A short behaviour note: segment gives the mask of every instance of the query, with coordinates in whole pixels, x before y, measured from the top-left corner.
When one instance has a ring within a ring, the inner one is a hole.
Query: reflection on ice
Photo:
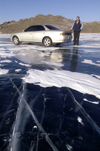
[[[19,55],[16,55],[16,59],[17,58],[22,61],[29,64],[34,65],[45,64],[49,65],[53,66],[51,65],[58,66],[63,66],[62,62],[68,59],[70,59],[70,54],[71,50],[69,49],[57,49],[59,50],[51,51],[45,51],[47,52],[43,51],[29,50],[23,50],[23,53],[21,52],[17,54]],[[24,55],[22,54],[24,53]]]
[[[76,47],[74,47],[73,50],[69,49],[62,49],[64,48],[57,49],[53,51],[45,51],[29,50],[22,50],[22,53],[21,51],[16,54],[16,58],[20,60],[25,63],[32,65],[40,65],[40,66],[44,65],[48,65],[48,67],[55,68],[55,67],[57,68],[58,67],[59,68],[64,66],[66,62],[67,64],[67,61],[69,66],[70,66],[70,70],[72,71],[76,71],[78,60],[78,48]],[[72,63],[69,64],[69,62],[70,62]]]

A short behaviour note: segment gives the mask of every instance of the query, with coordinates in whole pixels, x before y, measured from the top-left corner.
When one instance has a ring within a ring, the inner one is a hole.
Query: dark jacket
[[[74,30],[76,32],[80,32],[83,28],[83,23],[79,20],[78,24],[77,21],[75,21],[71,29],[72,30]]]

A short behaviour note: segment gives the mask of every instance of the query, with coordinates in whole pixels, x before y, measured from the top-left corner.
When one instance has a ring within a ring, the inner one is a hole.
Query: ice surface
[[[23,77],[24,81],[31,83],[40,83],[38,84],[44,87],[51,86],[63,87],[64,86],[69,87],[76,90],[81,92],[84,93],[92,94],[99,98],[100,98],[100,91],[99,93],[100,85],[100,80],[95,78],[96,77],[100,76],[99,75],[95,75],[95,77],[92,77],[92,75],[90,75],[82,73],[75,73],[68,71],[54,69],[53,71],[49,70],[42,71],[38,70],[33,70],[29,69],[27,72],[28,76],[27,74],[24,78]],[[63,67],[64,65],[62,62],[62,54],[58,53],[50,53],[58,49],[57,47],[46,48],[42,46],[33,46],[31,45],[27,46],[23,45],[17,46],[12,46],[12,43],[6,44],[2,44],[2,41],[0,41],[0,45],[5,47],[1,47],[0,50],[0,54],[1,58],[11,57],[14,56],[24,62],[20,62],[19,65],[29,67],[31,68],[31,64],[44,64],[54,66]],[[89,51],[95,52],[95,49],[88,49],[87,51],[87,47],[96,48],[100,48],[100,44],[98,42],[100,39],[100,34],[94,34],[90,33],[92,34],[81,34],[80,39],[80,49],[81,49],[87,53],[91,52]],[[82,62],[82,63],[96,66],[100,67],[99,60],[98,60],[94,64],[93,60],[84,59]],[[10,35],[2,35],[1,33],[0,38],[9,38]],[[9,63],[12,61],[8,60],[1,60],[0,63],[8,62]],[[66,47],[68,48],[72,47],[69,43],[68,45],[64,45],[64,50]],[[100,52],[100,50],[96,49],[96,51]],[[42,51],[47,53],[41,53]],[[86,47],[84,50],[82,49],[85,47]],[[48,59],[43,59],[45,57]],[[59,48],[60,49],[58,50],[62,49],[63,48]],[[50,56],[50,60],[49,58],[48,56]],[[7,73],[9,72],[4,72]],[[38,49],[38,53],[37,51]]]
[[[52,46],[48,48],[43,46],[42,44],[28,44],[24,43],[17,46],[13,44],[10,40],[10,35],[0,34],[0,143],[0,147],[1,151],[7,150],[8,151],[50,151],[79,151],[83,151],[87,150],[92,151],[96,151],[100,150],[100,108],[100,34],[80,34],[80,45],[73,47],[72,42],[67,44],[63,44],[59,47]]]

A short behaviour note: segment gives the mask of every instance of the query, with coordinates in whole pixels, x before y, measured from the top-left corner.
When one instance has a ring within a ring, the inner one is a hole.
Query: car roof
[[[52,26],[56,27],[54,25],[44,24],[34,24],[36,25],[31,25],[27,27],[36,26]]]

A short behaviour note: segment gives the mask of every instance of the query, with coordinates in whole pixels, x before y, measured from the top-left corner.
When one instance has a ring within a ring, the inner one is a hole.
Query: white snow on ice
[[[25,76],[23,79],[24,81],[28,83],[32,83],[40,85],[42,87],[49,87],[53,86],[60,87],[68,87],[76,90],[82,93],[86,93],[95,95],[96,97],[100,98],[100,81],[94,77],[93,77],[90,75],[74,72],[67,71],[61,70],[56,70],[58,69],[52,70],[50,70],[42,71],[29,69],[27,72],[26,78]]]
[[[7,74],[9,70],[3,69],[0,68],[0,75],[5,74]]]
[[[31,65],[22,63],[19,63],[20,65],[28,67],[31,67]]]
[[[13,61],[9,60],[4,60],[0,61],[0,63],[11,63]]]
[[[20,72],[22,70],[20,69],[16,69],[15,72]]]
[[[82,119],[83,118],[78,117],[77,119],[80,124],[84,125]]]
[[[90,101],[85,98],[84,97],[84,101],[94,104],[99,104],[99,102],[95,101],[94,102]]]
[[[99,66],[100,66],[100,64],[93,63],[92,60],[83,59],[85,60],[81,62],[83,63],[90,64],[92,65]]]

